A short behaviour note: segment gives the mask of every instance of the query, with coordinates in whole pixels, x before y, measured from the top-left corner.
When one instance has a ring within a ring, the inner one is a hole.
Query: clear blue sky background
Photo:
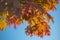
[[[15,25],[10,26],[12,27],[7,27],[7,29],[3,31],[0,31],[0,40],[60,40],[60,1],[59,3],[56,7],[56,9],[53,13],[53,11],[50,11],[49,14],[51,14],[54,18],[55,23],[54,24],[51,22],[50,21],[51,31],[51,35],[49,36],[45,36],[42,38],[35,36],[31,37],[25,34],[25,29],[28,24],[28,22],[24,22],[26,23],[20,25],[20,27],[17,27],[16,31],[13,27]]]

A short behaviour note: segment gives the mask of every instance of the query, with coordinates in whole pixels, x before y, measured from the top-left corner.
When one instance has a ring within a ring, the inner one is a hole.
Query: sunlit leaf
[[[4,20],[0,20],[0,30],[5,30],[7,26],[7,24]]]

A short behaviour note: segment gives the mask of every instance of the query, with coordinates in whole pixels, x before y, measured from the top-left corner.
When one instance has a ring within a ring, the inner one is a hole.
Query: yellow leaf
[[[7,26],[7,24],[4,20],[0,20],[0,30],[5,30]]]
[[[2,18],[4,18],[2,19],[7,18],[8,14],[9,16],[8,11],[7,11],[2,13]]]

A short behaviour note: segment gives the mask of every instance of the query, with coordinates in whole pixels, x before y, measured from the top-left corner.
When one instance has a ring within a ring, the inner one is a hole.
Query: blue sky
[[[24,22],[26,23],[19,25],[21,26],[18,26],[16,30],[12,27],[14,26],[13,24],[11,27],[7,27],[7,29],[3,31],[0,31],[0,40],[60,40],[60,1],[59,3],[56,7],[56,9],[53,13],[53,11],[49,11],[49,15],[50,13],[54,18],[55,23],[54,24],[51,22],[50,21],[51,31],[51,35],[49,36],[45,36],[42,38],[41,38],[37,36],[33,36],[31,37],[25,34],[25,29],[27,25],[28,27],[28,22]]]

